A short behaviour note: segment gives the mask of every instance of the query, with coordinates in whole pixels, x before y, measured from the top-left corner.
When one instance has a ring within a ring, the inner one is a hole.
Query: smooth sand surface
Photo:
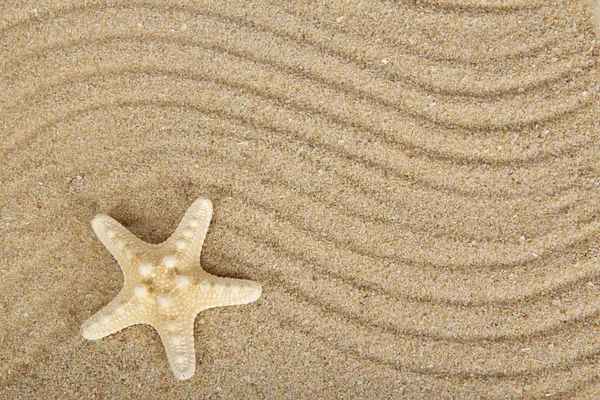
[[[598,50],[592,16],[581,1],[514,0],[342,1],[323,2],[150,0],[144,1],[6,0],[0,3],[0,399],[117,399],[297,399],[370,398],[445,399],[598,398],[600,391],[599,105]],[[98,341],[86,341],[79,326],[120,292],[123,277],[118,265],[94,235],[89,223],[96,213],[108,213],[145,241],[158,243],[170,236],[188,206],[200,195],[212,199],[215,211],[200,262],[212,274],[261,281],[263,298],[249,305],[208,310],[197,317],[195,328],[197,375],[184,383],[174,379],[157,333],[145,325],[134,326]]]

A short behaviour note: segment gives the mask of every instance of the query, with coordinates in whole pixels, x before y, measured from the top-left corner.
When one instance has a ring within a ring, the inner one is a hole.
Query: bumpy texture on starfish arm
[[[97,236],[119,263],[124,276],[124,287],[112,301],[82,324],[82,335],[89,340],[99,339],[132,325],[144,323],[153,326],[159,334],[164,345],[171,368],[177,379],[188,379],[195,373],[195,355],[193,329],[196,315],[203,310],[220,306],[246,304],[257,300],[263,291],[259,283],[253,281],[218,277],[205,272],[200,266],[200,254],[212,214],[212,204],[209,200],[200,198],[191,205],[173,235],[163,243],[156,245],[143,242],[112,218],[105,215],[96,215],[91,224]]]

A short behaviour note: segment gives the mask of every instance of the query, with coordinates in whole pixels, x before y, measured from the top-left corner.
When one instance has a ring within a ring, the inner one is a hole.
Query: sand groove
[[[214,396],[233,398],[436,398],[593,398],[598,391],[600,315],[598,110],[597,50],[591,20],[579,1],[446,0],[390,2],[192,2],[182,0],[6,2],[0,6],[0,138],[0,236],[2,240],[0,278],[0,353],[0,394],[34,397],[45,391],[61,398],[79,398],[83,392],[105,397]],[[254,305],[238,309],[209,311],[199,317],[196,326],[199,372],[189,385],[164,381],[168,369],[154,332],[136,326],[100,342],[82,342],[78,324],[118,292],[122,280],[119,270],[92,234],[88,223],[96,212],[109,213],[146,241],[158,242],[168,237],[185,208],[199,194],[212,199],[216,209],[201,261],[208,272],[262,281],[265,296]]]

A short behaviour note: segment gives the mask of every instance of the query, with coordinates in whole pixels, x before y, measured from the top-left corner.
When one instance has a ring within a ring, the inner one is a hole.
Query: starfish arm
[[[109,304],[85,321],[82,326],[82,334],[86,339],[93,340],[97,340],[117,332],[129,326],[144,322],[140,311],[139,305],[129,300],[131,293],[125,287]]]
[[[171,369],[175,376],[179,380],[186,380],[193,376],[195,371],[194,325],[195,315],[191,318],[189,314],[184,316],[182,315],[180,319],[172,319],[155,326],[163,343]]]
[[[247,304],[255,301],[261,296],[262,288],[260,284],[254,281],[248,280],[218,277],[205,273],[196,285],[192,289],[195,309],[199,312],[206,309],[215,307]]]
[[[122,269],[126,280],[132,271],[126,271],[126,266],[131,265],[131,260],[146,252],[151,245],[149,245],[138,238],[117,221],[107,215],[99,214],[92,221],[92,227],[97,236],[104,245],[115,258],[118,262]]]
[[[210,200],[203,198],[198,198],[189,208],[173,234],[162,246],[177,253],[177,261],[187,265],[194,265],[199,264],[200,255],[212,215],[213,208]]]

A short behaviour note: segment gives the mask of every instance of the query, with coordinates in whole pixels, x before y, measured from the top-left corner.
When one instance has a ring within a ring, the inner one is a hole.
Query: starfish
[[[106,306],[82,324],[82,334],[86,339],[95,340],[105,337],[135,324],[148,324],[157,331],[164,345],[171,369],[178,380],[189,379],[195,371],[194,322],[198,313],[209,308],[250,303],[258,299],[262,292],[261,285],[254,281],[219,277],[209,274],[200,267],[200,255],[212,214],[212,204],[209,199],[199,198],[189,208],[173,235],[162,244],[149,244],[139,239],[114,219],[106,215],[98,214],[91,223],[97,236],[118,262],[124,275],[124,286],[118,295]]]

